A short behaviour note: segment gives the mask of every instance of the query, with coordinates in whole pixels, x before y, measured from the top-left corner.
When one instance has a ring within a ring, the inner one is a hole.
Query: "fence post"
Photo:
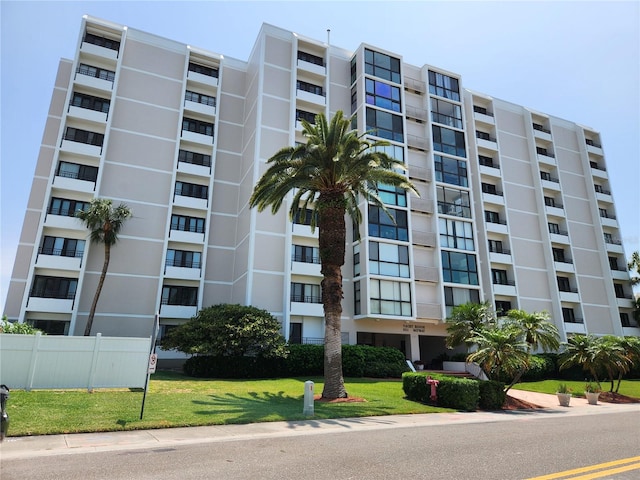
[[[38,352],[40,340],[43,334],[39,330],[35,335],[32,346],[32,350],[29,369],[28,374],[25,391],[31,391],[35,375],[35,368],[36,370]]]
[[[91,368],[89,374],[88,384],[87,388],[89,392],[93,392],[93,386],[95,378],[96,369],[97,369],[98,358],[100,351],[101,333],[97,333],[95,339],[93,355],[92,359]]]

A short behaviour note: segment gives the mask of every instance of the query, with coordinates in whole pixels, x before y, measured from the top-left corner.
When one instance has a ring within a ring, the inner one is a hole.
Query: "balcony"
[[[567,334],[573,333],[582,334],[586,334],[586,330],[583,319],[575,318],[573,322],[564,322],[564,329]]]
[[[92,56],[100,57],[107,60],[117,61],[119,51],[115,49],[110,48],[85,41],[81,45],[80,51],[85,54]]]
[[[47,298],[30,296],[26,308],[27,311],[34,312],[61,313],[71,313],[74,307],[74,299]]]
[[[420,281],[436,283],[440,281],[440,269],[436,267],[420,266],[414,266],[414,277],[416,281]]]
[[[553,242],[566,245],[570,243],[569,242],[568,232],[560,230],[557,230],[557,231],[549,233],[551,242]]]
[[[189,112],[211,117],[215,117],[217,111],[215,102],[211,103],[206,103],[198,102],[190,100],[185,100],[184,105],[184,110]]]
[[[595,154],[602,156],[604,155],[604,153],[601,145],[589,139],[585,140],[587,152]]]
[[[503,252],[489,252],[489,259],[492,264],[506,264],[508,265],[513,263],[513,259],[511,254],[509,250],[503,249]]]
[[[495,119],[493,115],[485,109],[483,110],[485,111],[476,111],[475,106],[474,109],[474,119],[476,122],[480,122],[489,125],[495,125]]]
[[[543,125],[534,122],[532,125],[534,133],[534,137],[537,138],[550,142],[552,141],[551,131]]]
[[[423,213],[431,214],[434,210],[434,203],[432,199],[424,198],[412,197],[410,201],[411,205],[411,210]]]
[[[571,273],[575,273],[575,267],[573,263],[572,262],[565,259],[564,261],[560,261],[556,260],[554,262],[554,267],[556,271],[556,272]]]
[[[160,308],[160,317],[172,318],[189,319],[197,314],[198,306],[190,306],[174,305],[162,304]]]
[[[304,262],[299,259],[293,258],[291,266],[291,275],[317,276],[321,276],[321,266],[318,259],[318,261],[313,263]]]
[[[427,232],[412,230],[412,242],[414,245],[430,247],[435,247],[437,244],[437,235],[432,232]]]
[[[422,303],[416,302],[416,311],[417,309],[416,318],[422,320],[427,319],[434,320],[436,321],[432,323],[438,323],[443,320],[442,307],[440,304],[426,303]]]
[[[199,244],[203,244],[205,239],[205,233],[201,232],[197,232],[177,230],[172,229],[169,233],[169,240],[176,242],[184,243]]]
[[[613,269],[611,270],[612,278],[616,280],[628,281],[630,280],[630,276],[628,271],[621,269]]]
[[[313,232],[311,231],[311,227],[308,225],[293,223],[292,226],[292,231],[294,236],[298,236],[308,238],[317,238],[318,234],[318,228]]]
[[[608,180],[608,175],[605,169],[598,164],[597,162],[591,161],[590,164],[592,176],[595,178],[598,178],[604,180]]]
[[[179,172],[191,175],[210,177],[211,173],[211,166],[200,165],[181,161],[178,162],[177,171]]]
[[[609,239],[605,238],[605,243],[607,251],[613,253],[617,253],[624,254],[624,251],[621,243],[619,240]]]
[[[302,71],[303,71],[319,76],[326,76],[326,68],[323,61],[316,63],[302,59],[303,58],[297,58],[297,68]]]
[[[73,117],[91,122],[104,124],[107,120],[108,112],[105,112],[97,110],[75,106],[71,105],[68,110],[68,115]]]
[[[538,152],[537,155],[537,159],[539,164],[541,164],[554,167],[557,166],[557,162],[555,158],[552,154],[546,153],[548,154],[543,154]]]
[[[608,214],[604,215],[602,214],[600,215],[601,225],[605,227],[618,228],[618,223],[616,217],[616,216]]]
[[[409,77],[404,77],[404,86],[405,90],[412,91],[417,94],[424,94],[426,91],[426,85],[423,81]]]
[[[476,143],[478,148],[485,148],[485,149],[497,151],[498,150],[497,141],[495,138],[488,136],[483,138],[477,137],[476,139]]]
[[[323,306],[319,297],[294,297],[291,298],[290,307],[290,315],[312,316],[319,317],[324,317],[324,311]]]
[[[504,199],[503,194],[502,192],[496,191],[495,193],[483,192],[482,193],[482,198],[483,202],[498,205],[504,205],[505,203]]]
[[[76,84],[83,85],[91,88],[109,92],[112,91],[115,78],[115,72],[110,70],[99,68],[88,64],[80,63],[77,69],[74,80]]]
[[[218,75],[218,70],[211,68],[206,70],[209,74],[202,73],[191,70],[193,64],[190,63],[190,68],[187,74],[187,81],[210,87],[218,87],[219,82]]]
[[[406,135],[407,143],[408,147],[413,148],[420,151],[425,151],[425,152],[429,150],[429,144],[428,140],[424,137],[408,134]]]
[[[432,180],[432,170],[428,168],[421,167],[412,165],[409,165],[408,174],[410,179],[428,182]]]
[[[317,93],[310,92],[303,89],[296,89],[296,98],[299,100],[320,106],[326,106],[326,97]]]
[[[547,215],[557,217],[564,218],[566,215],[564,210],[562,206],[556,204],[554,205],[545,205],[545,211]]]
[[[578,303],[580,302],[580,298],[579,294],[576,289],[571,289],[571,291],[559,291],[559,296],[561,301],[563,302],[574,303]]]
[[[208,209],[208,198],[199,198],[181,195],[174,195],[174,200],[173,205],[193,209],[204,210]]]
[[[168,266],[165,266],[164,277],[173,279],[194,280],[199,280],[201,276],[201,268],[197,267],[196,268],[188,267],[166,265]]]
[[[181,137],[182,140],[195,143],[207,145],[209,146],[213,144],[214,140],[213,135],[208,135],[190,131],[186,130],[182,130]]]
[[[409,119],[415,120],[419,123],[423,123],[427,121],[428,117],[427,112],[423,109],[408,105],[405,108],[405,116]]]
[[[630,295],[625,295],[625,297],[623,298],[616,298],[617,304],[619,308],[630,309],[634,308],[634,302]]]
[[[48,213],[47,212],[44,222],[45,227],[55,228],[69,230],[86,230],[86,228],[80,220],[74,216],[59,215]]]
[[[504,283],[493,283],[493,291],[494,295],[515,296],[517,295],[516,287],[515,286],[515,282],[511,281],[508,281]]]
[[[63,190],[68,190],[80,192],[91,193],[95,192],[95,181],[91,181],[57,175],[53,179],[53,187]]]
[[[47,253],[42,253],[42,251],[37,255],[35,266],[39,268],[43,268],[59,270],[78,271],[80,270],[82,261],[82,252],[79,252],[79,256],[71,256],[61,255],[60,251],[53,250]]]

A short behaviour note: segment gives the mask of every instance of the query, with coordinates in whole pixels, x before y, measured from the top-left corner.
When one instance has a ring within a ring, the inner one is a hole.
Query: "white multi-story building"
[[[323,328],[317,236],[302,219],[290,223],[286,204],[277,215],[248,208],[248,199],[268,160],[281,147],[304,141],[299,120],[342,110],[354,116],[359,130],[391,141],[390,153],[407,164],[409,176],[421,194],[419,198],[391,189],[382,193],[396,223],[374,206],[362,204],[364,223],[348,232],[347,258],[344,268],[343,342],[398,347],[410,358],[431,362],[444,352],[445,320],[452,306],[469,301],[490,301],[500,313],[512,308],[548,312],[564,338],[572,332],[619,335],[640,333],[632,317],[632,292],[599,134],[596,130],[463,88],[460,76],[429,65],[417,66],[404,63],[400,54],[364,44],[352,52],[264,24],[247,62],[95,18],[84,17],[74,59],[60,62],[4,313],[11,319],[30,322],[50,333],[77,335],[83,332],[103,261],[103,247],[89,244],[86,228],[73,215],[95,196],[125,203],[134,211],[113,251],[109,272],[97,309],[93,331],[115,336],[149,336],[158,312],[162,329],[185,322],[200,308],[219,303],[249,304],[268,310],[282,321],[284,335],[292,342],[322,342]]]

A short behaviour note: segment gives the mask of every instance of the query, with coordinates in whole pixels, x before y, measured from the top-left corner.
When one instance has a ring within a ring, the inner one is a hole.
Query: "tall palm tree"
[[[341,268],[344,263],[346,235],[345,214],[349,215],[355,223],[360,223],[362,218],[358,203],[362,199],[372,202],[389,214],[378,195],[378,185],[385,184],[417,193],[414,187],[400,171],[405,171],[404,164],[377,149],[390,144],[385,141],[369,140],[350,128],[351,119],[344,117],[342,111],[337,111],[329,123],[323,114],[316,115],[314,125],[302,119],[303,135],[308,139],[305,144],[282,148],[267,161],[268,168],[256,185],[250,200],[250,206],[262,211],[270,206],[273,214],[277,213],[290,191],[294,192],[289,212],[290,220],[308,208],[314,211],[311,220],[311,229],[318,227],[320,260],[323,279],[321,283],[325,322],[324,367],[325,382],[322,397],[330,399],[347,397],[342,372],[341,318],[343,293]]]
[[[449,317],[446,319],[448,336],[445,341],[448,348],[453,348],[464,343],[467,347],[467,352],[473,342],[470,340],[482,329],[487,328],[495,324],[495,315],[489,302],[477,303],[470,302],[458,305],[453,308]]]
[[[523,310],[515,309],[507,311],[507,324],[511,325],[520,330],[526,345],[528,357],[536,350],[540,348],[544,351],[555,351],[560,347],[559,334],[557,327],[549,321],[550,315],[546,312],[536,312],[530,313]],[[506,389],[507,391],[514,385],[519,382],[522,376],[528,368],[528,362],[525,362]]]
[[[132,216],[132,212],[125,204],[121,204],[114,208],[110,199],[106,199],[94,198],[86,211],[77,211],[76,215],[85,225],[90,231],[90,238],[92,243],[100,244],[104,244],[104,263],[99,281],[90,310],[84,334],[86,336],[90,335],[97,305],[106,276],[110,260],[111,248],[117,241],[124,222]]]

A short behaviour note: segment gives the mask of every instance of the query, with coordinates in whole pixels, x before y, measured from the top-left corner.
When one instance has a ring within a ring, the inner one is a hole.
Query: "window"
[[[48,298],[63,299],[74,300],[77,288],[78,280],[73,278],[57,277],[37,275],[36,274],[30,295],[31,297]]]
[[[473,111],[476,113],[484,114],[485,115],[489,115],[487,108],[475,105],[473,107]]]
[[[391,81],[394,83],[401,83],[400,68],[400,60],[382,53],[376,52],[365,48],[365,73],[369,75],[375,76],[385,80]]]
[[[485,221],[489,223],[500,224],[505,224],[505,222],[501,221],[499,212],[490,211],[486,211],[484,212],[485,216]]]
[[[71,106],[73,106],[92,110],[104,113],[108,113],[110,106],[110,101],[102,98],[90,95],[74,92],[71,102]]]
[[[476,130],[476,138],[489,141],[494,141],[491,137],[489,133],[481,131]]]
[[[566,263],[565,254],[564,249],[560,248],[552,248],[553,256],[555,262]]]
[[[494,158],[486,156],[480,155],[478,156],[480,165],[488,167],[494,167],[493,160],[493,159]]]
[[[440,241],[440,246],[446,248],[451,248],[474,251],[473,231],[471,222],[458,221],[441,218],[439,219]]]
[[[372,135],[399,142],[404,142],[403,125],[403,120],[401,116],[396,115],[383,111],[371,108],[366,108],[366,128]]]
[[[532,122],[533,129],[539,131],[549,134],[552,132],[548,129],[544,127],[545,126],[534,122],[533,124]]]
[[[296,120],[298,121],[305,120],[309,123],[311,124],[315,124],[315,120],[316,114],[311,112],[300,110],[296,110]]]
[[[56,175],[61,177],[81,180],[85,181],[96,182],[98,171],[98,167],[84,165],[61,161],[58,165]]]
[[[557,277],[557,283],[559,291],[564,292],[571,292],[571,288],[569,278],[565,277]]]
[[[614,283],[614,289],[616,297],[617,298],[626,298],[623,285],[616,283]]]
[[[288,344],[302,344],[302,323],[294,323],[290,323]]]
[[[493,269],[491,270],[492,276],[492,282],[493,284],[502,285],[509,285],[510,283],[507,276],[507,272],[506,270],[498,269]]]
[[[77,211],[86,211],[89,207],[89,202],[80,201],[76,200],[64,199],[55,197],[51,199],[50,205],[48,211],[49,214],[56,215],[74,217]]]
[[[204,135],[213,137],[214,133],[214,124],[212,123],[206,122],[199,120],[187,118],[185,117],[183,120],[183,131],[188,131]]]
[[[297,245],[294,245],[293,254],[292,260],[298,262],[318,264],[320,263],[320,259],[319,250],[317,247]]]
[[[197,233],[204,233],[205,221],[203,218],[198,218],[180,215],[173,214],[171,218],[171,230],[190,232]]]
[[[322,57],[306,52],[302,51],[298,51],[297,56],[298,60],[300,60],[317,65],[322,66],[324,66],[324,60]]]
[[[208,198],[208,186],[206,185],[193,184],[179,181],[176,181],[176,185],[175,194],[177,195],[191,197],[193,198],[206,199]]]
[[[495,303],[495,309],[497,317],[506,316],[507,312],[512,309],[510,301],[504,301],[496,300]]]
[[[189,101],[209,106],[216,107],[216,98],[212,96],[206,95],[191,91],[187,90],[185,94],[185,101]]]
[[[291,282],[291,295],[290,299],[292,302],[309,303],[316,303],[314,304],[322,303],[321,293],[321,289],[320,285],[307,284],[301,283]]]
[[[562,312],[563,320],[566,323],[583,323],[581,319],[577,319],[575,316],[575,312],[574,312],[573,308],[562,308]]]
[[[77,72],[80,74],[112,82],[115,80],[115,72],[81,63],[78,68]]]
[[[212,166],[211,165],[211,156],[209,155],[188,151],[180,149],[182,150],[179,150],[178,161],[181,162],[208,167]]]
[[[598,184],[594,184],[594,188],[597,193],[601,193],[606,195],[610,195],[612,193],[608,190],[604,189],[604,187],[603,186]]]
[[[560,234],[560,229],[558,224],[556,223],[551,223],[549,222],[548,224],[549,232],[553,234]]]
[[[451,99],[456,101],[460,101],[459,88],[459,83],[457,79],[448,76],[434,71],[429,71],[428,75],[429,77],[429,92],[432,94]]]
[[[29,319],[27,323],[49,335],[67,335],[70,322],[64,321],[51,320]]]
[[[459,105],[435,98],[431,100],[431,120],[437,123],[441,123],[449,127],[458,128],[462,128],[462,110]]]
[[[390,239],[404,241],[408,241],[408,234],[407,211],[399,210],[389,208],[388,211],[392,218],[378,206],[373,205],[369,205],[368,211],[369,233],[370,236]]]
[[[166,257],[165,266],[172,267],[196,268],[201,268],[201,253],[197,252],[168,249]]]
[[[610,244],[614,244],[616,243],[613,238],[611,233],[606,233],[606,232],[602,235],[604,235],[604,239],[605,243]]]
[[[471,218],[470,199],[469,192],[441,186],[436,186],[438,209],[438,213],[443,214],[467,218]]]
[[[543,147],[536,147],[536,150],[537,154],[547,156],[551,156],[547,149]]]
[[[610,216],[606,208],[599,208],[599,213],[600,217],[605,218],[613,218],[613,216]]]
[[[367,78],[365,80],[365,99],[367,104],[383,108],[397,112],[401,112],[400,93],[400,88],[388,84],[383,82]]]
[[[116,40],[111,39],[100,36],[86,32],[84,38],[84,42],[92,44],[113,50],[118,51],[120,47],[120,42]]]
[[[554,207],[556,206],[555,201],[556,200],[552,197],[545,196],[544,198],[544,202],[546,206]]]
[[[197,306],[198,287],[176,286],[163,286],[161,301],[162,305],[187,306]]]
[[[450,316],[452,311],[455,306],[467,303],[480,303],[479,292],[478,290],[444,286],[444,292],[446,311],[446,317]]]
[[[354,281],[354,314],[357,315],[361,314],[361,288],[360,281],[356,281],[355,283]]]
[[[407,278],[410,276],[409,267],[409,254],[407,245],[401,245],[381,243],[373,241],[369,243],[369,263],[370,273],[376,275],[383,275]]]
[[[71,127],[67,127],[65,133],[64,140],[67,140],[102,147],[104,140],[104,135],[99,133],[84,130]]]
[[[466,156],[464,133],[461,131],[456,131],[435,125],[432,125],[433,141],[434,143],[433,148],[437,151],[462,157]]]
[[[69,257],[75,257],[79,258],[83,256],[85,244],[85,240],[81,240],[66,238],[49,236],[45,236],[39,253],[46,255],[62,256]]]
[[[188,69],[190,71],[215,78],[218,78],[218,69],[213,67],[204,66],[193,62],[189,62]]]
[[[508,251],[503,248],[503,242],[498,240],[488,240],[488,243],[489,251],[495,253],[503,253],[508,254]]]
[[[463,160],[454,159],[435,154],[434,156],[435,166],[435,173],[436,181],[467,187],[468,187],[467,162]]]
[[[554,182],[554,183],[558,183],[557,179],[553,178],[549,172],[541,171],[540,174],[541,179],[544,180]]]
[[[324,96],[323,87],[309,83],[304,81],[298,80],[296,86],[297,90],[305,91],[320,96]]]
[[[360,261],[360,244],[358,243],[353,246],[353,276],[356,277],[360,275],[361,274]]]
[[[376,151],[385,153],[389,156],[403,163],[404,163],[404,147],[399,145],[390,144],[385,146],[376,146],[373,151]]]
[[[485,182],[481,183],[481,189],[483,193],[502,196],[501,192],[497,191],[496,185],[485,183],[483,183]]]
[[[448,282],[474,285],[478,285],[477,263],[475,255],[445,251],[441,252],[443,271],[443,281]]]
[[[378,195],[383,202],[388,205],[393,205],[397,206],[406,207],[407,205],[406,196],[406,192],[401,188],[388,185],[384,184],[378,184]]]
[[[372,279],[370,285],[370,305],[372,314],[392,315],[401,316],[412,316],[411,301],[410,284],[408,283]]]
[[[610,269],[615,271],[619,270],[618,265],[618,259],[615,257],[608,257],[608,261],[609,263]]]
[[[631,323],[630,321],[629,314],[625,312],[621,312],[620,314],[620,318],[622,326],[625,327],[631,327]]]
[[[296,212],[293,218],[293,223],[301,225],[311,225],[313,216],[316,215],[316,224],[317,222],[317,214],[314,210],[308,209],[300,209],[296,211]]]

